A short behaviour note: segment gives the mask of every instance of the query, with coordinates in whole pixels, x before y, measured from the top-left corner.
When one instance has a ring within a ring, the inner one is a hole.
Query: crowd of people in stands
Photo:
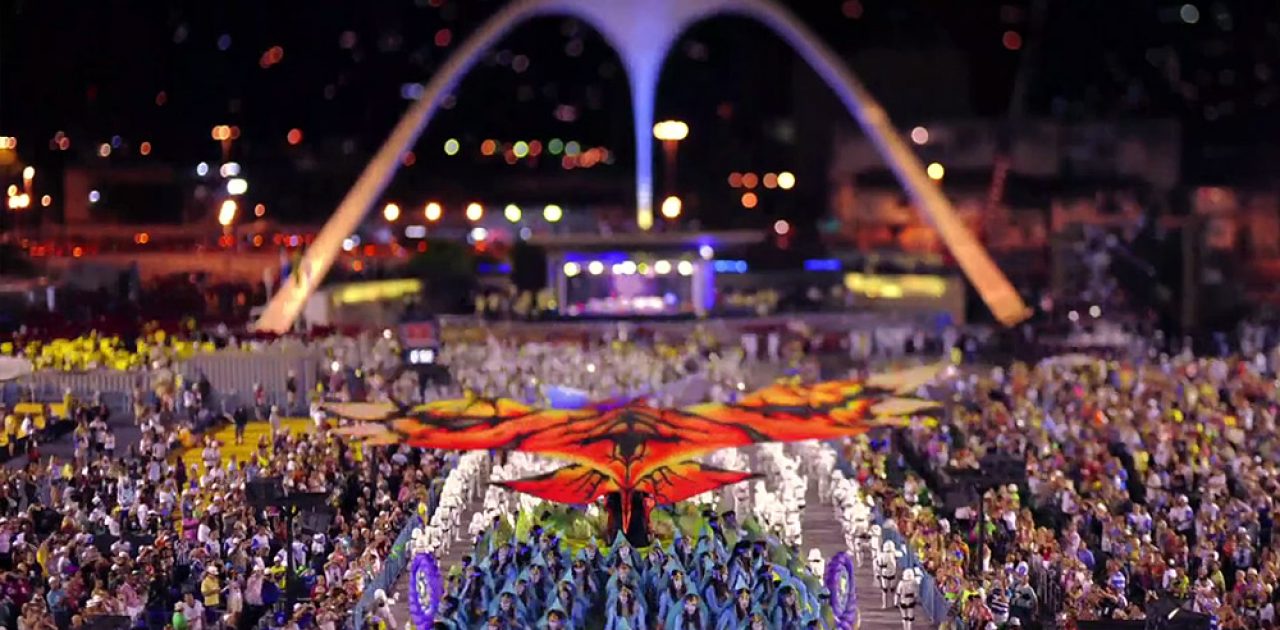
[[[1280,407],[1277,386],[1263,356],[1253,360],[1196,358],[1188,354],[1135,363],[1076,357],[966,373],[933,393],[953,403],[940,420],[918,419],[897,437],[912,468],[901,490],[873,483],[886,513],[969,627],[1110,619],[1140,619],[1170,605],[1207,617],[1223,629],[1274,628],[1280,592],[1280,550],[1276,546],[1274,501],[1280,490],[1280,433],[1275,420]],[[943,494],[958,470],[978,468],[995,453],[1025,464],[1026,480],[985,493],[985,523],[979,523],[977,505],[944,506]],[[867,479],[876,465],[896,465],[865,443],[850,446]],[[978,526],[985,528],[984,549],[979,550]]]
[[[133,625],[160,628],[252,627],[282,595],[289,554],[293,555],[296,585],[311,601],[278,621],[331,629],[339,626],[369,579],[392,552],[391,544],[415,506],[424,500],[444,461],[435,454],[407,449],[399,451],[352,449],[323,432],[265,436],[246,460],[223,459],[217,442],[206,441],[203,465],[184,466],[177,423],[154,409],[141,421],[141,440],[114,454],[112,431],[103,409],[76,413],[75,454],[70,460],[50,459],[0,471],[0,628],[81,627],[93,616],[126,617]],[[290,549],[281,510],[253,506],[246,492],[258,480],[272,480],[295,492],[324,492],[334,515],[331,524],[297,535]]]

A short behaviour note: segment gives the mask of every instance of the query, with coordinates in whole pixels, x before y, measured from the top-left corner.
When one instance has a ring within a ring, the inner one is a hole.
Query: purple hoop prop
[[[433,623],[443,596],[443,585],[436,560],[431,553],[420,553],[415,555],[411,565],[408,604],[411,618],[416,628],[423,629],[430,628]],[[420,585],[425,582],[428,600],[425,607],[422,602],[423,594]]]
[[[853,562],[847,553],[841,552],[834,556],[827,565],[824,578],[824,584],[830,595],[830,602],[837,629],[842,630],[852,630],[858,627],[859,616],[855,577],[855,570]],[[847,592],[844,598],[840,597],[840,586],[842,577],[847,578]]]

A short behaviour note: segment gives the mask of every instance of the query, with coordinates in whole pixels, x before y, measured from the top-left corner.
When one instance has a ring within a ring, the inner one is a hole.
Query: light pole
[[[655,124],[653,128],[653,136],[662,142],[664,153],[664,186],[668,196],[674,196],[678,143],[688,137],[689,129],[687,124],[681,121],[673,120],[665,120]]]

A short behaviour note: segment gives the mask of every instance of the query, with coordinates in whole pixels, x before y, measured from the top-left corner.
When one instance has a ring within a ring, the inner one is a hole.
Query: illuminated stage
[[[602,237],[598,234],[534,237],[529,243],[547,251],[548,271],[547,286],[555,287],[559,314],[568,317],[621,317],[640,316],[657,317],[704,316],[714,307],[716,298],[716,273],[742,273],[747,270],[745,261],[728,257],[741,248],[760,242],[764,238],[758,231],[709,233],[640,233]]]

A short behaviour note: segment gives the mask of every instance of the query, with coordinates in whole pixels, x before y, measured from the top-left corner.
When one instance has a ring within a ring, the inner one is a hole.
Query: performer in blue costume
[[[619,588],[615,599],[606,608],[606,624],[604,630],[623,630],[627,629],[638,630],[642,628],[648,628],[645,623],[645,607],[635,594],[631,587],[624,585]]]
[[[552,601],[548,608],[548,613],[553,607],[559,609],[565,616],[569,624],[575,628],[582,628],[585,623],[587,611],[591,604],[591,600],[580,597],[572,579],[565,577],[557,584],[555,593],[551,597]]]
[[[683,568],[674,557],[668,563],[668,576],[658,598],[659,605],[658,612],[658,619],[666,620],[672,610],[678,608],[685,597],[693,592],[687,585]]]
[[[738,630],[745,626],[749,620],[753,608],[753,604],[750,589],[744,579],[740,577],[735,589],[736,596],[732,604],[720,612],[716,624],[716,630]]]
[[[711,615],[699,596],[695,593],[690,592],[677,604],[673,604],[665,619],[665,630],[709,630],[711,626]]]

